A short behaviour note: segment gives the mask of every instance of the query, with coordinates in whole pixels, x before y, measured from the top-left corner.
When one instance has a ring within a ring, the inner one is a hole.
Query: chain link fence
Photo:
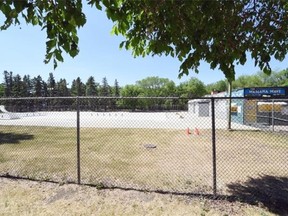
[[[255,188],[262,188],[269,183],[269,194],[273,188],[288,187],[288,103],[287,99],[259,98],[252,99],[236,98],[196,98],[192,99],[182,98],[142,98],[71,97],[67,98],[0,98],[0,175],[22,177],[38,180],[46,180],[65,183],[70,182],[93,185],[100,187],[132,189],[146,191],[158,191],[210,195],[232,195],[255,194]],[[287,192],[281,194],[278,190],[278,196],[287,196]]]

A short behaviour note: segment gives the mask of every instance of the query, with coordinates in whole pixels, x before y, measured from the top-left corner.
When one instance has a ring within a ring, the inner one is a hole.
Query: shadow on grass
[[[241,201],[252,205],[256,205],[260,204],[267,208],[271,212],[281,215],[288,215],[288,177],[281,177],[265,175],[258,178],[251,178],[247,181],[243,183],[232,183],[227,185],[232,196],[237,197]]]
[[[0,132],[0,145],[3,144],[18,144],[21,142],[19,141],[26,140],[30,140],[34,138],[34,135],[27,134],[25,133],[21,134],[15,133],[6,133]]]

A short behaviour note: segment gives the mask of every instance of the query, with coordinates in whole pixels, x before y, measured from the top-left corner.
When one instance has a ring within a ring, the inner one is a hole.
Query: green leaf
[[[52,40],[48,40],[46,43],[46,48],[48,52],[53,49],[56,45],[56,39],[50,39]]]
[[[54,59],[53,61],[53,65],[54,71],[56,69],[58,65],[56,59]]]
[[[122,49],[125,44],[125,41],[122,41],[119,46],[120,49]]]
[[[54,54],[55,52],[55,56],[57,60],[58,61],[63,62],[64,60],[61,54],[62,53],[61,50],[55,50]]]
[[[89,3],[88,4],[92,6],[95,5],[98,10],[102,10],[102,6],[100,5],[100,1],[98,0],[91,0],[87,2]]]
[[[0,10],[1,10],[6,17],[7,18],[9,18],[9,15],[12,9],[11,8],[8,4],[2,3]]]
[[[117,25],[114,25],[112,28],[112,29],[110,33],[113,35],[118,35],[119,33],[119,31]]]
[[[45,56],[44,64],[45,62],[45,64],[49,63],[54,53],[52,52],[48,52]]]
[[[32,25],[38,25],[39,23],[39,21],[37,17],[35,15],[32,20]]]
[[[13,4],[14,2],[14,6],[17,13],[19,13],[25,8],[27,3],[25,2],[27,1],[14,1]]]
[[[240,64],[243,65],[245,64],[247,60],[246,55],[246,54],[247,53],[243,52],[239,60]]]
[[[69,51],[70,56],[74,58],[77,54],[78,56],[79,51],[78,48],[74,48]]]
[[[268,75],[270,76],[272,71],[269,64],[265,64],[267,65],[263,68],[263,72]]]

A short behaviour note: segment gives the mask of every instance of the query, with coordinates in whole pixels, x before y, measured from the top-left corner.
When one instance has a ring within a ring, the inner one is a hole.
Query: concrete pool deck
[[[177,129],[184,129],[188,128],[211,129],[212,127],[211,117],[199,117],[187,112],[115,112],[80,112],[80,127],[105,128],[154,128]],[[37,112],[35,113],[13,113],[19,117],[18,119],[8,119],[2,118],[0,121],[0,125],[11,125],[34,126],[72,127],[77,127],[77,116],[76,112]],[[232,122],[232,129],[241,129],[246,130],[257,129],[254,127],[248,126]],[[223,129],[227,128],[227,120],[217,119],[215,121],[217,129]]]

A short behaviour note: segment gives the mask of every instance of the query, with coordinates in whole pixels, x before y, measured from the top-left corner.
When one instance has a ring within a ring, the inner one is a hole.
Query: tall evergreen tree
[[[55,86],[57,86],[56,90],[57,92],[57,96],[63,97],[70,96],[69,90],[67,86],[68,85],[66,79],[60,79],[60,81],[56,83],[58,84]]]
[[[118,79],[115,79],[113,92],[113,96],[118,97],[120,96],[120,89],[119,84],[117,80]]]
[[[70,96],[70,94],[69,90],[67,86],[68,84],[66,80],[61,78],[55,85],[56,87],[55,94],[54,96],[62,97],[66,97]],[[53,106],[61,107],[61,108],[66,110],[70,109],[71,105],[73,104],[73,100],[69,99],[57,99],[54,104],[56,104]]]
[[[71,87],[70,92],[72,96],[77,96],[76,84],[76,80],[74,79],[73,79]]]
[[[110,90],[110,86],[109,85],[106,77],[105,76],[102,80],[102,85],[100,87],[100,96],[102,96],[106,97],[111,96]]]
[[[56,83],[53,73],[49,73],[49,77],[47,83],[47,89],[49,93],[50,94],[48,95],[53,97],[55,95],[56,87]]]
[[[114,87],[112,89],[112,95],[115,97],[119,97],[120,95],[120,89],[119,84],[116,78],[114,82]],[[114,98],[115,99],[111,99],[111,106],[114,108],[116,108],[117,103],[118,99]],[[119,105],[119,102],[118,103]]]
[[[86,84],[86,96],[98,96],[98,92],[97,85],[93,76],[90,76],[87,81]],[[93,98],[89,98],[85,100],[85,104],[88,105],[88,109],[91,110],[97,110],[97,108],[98,100],[92,99]]]
[[[4,97],[4,93],[5,89],[4,84],[0,84],[0,97]]]
[[[90,76],[87,81],[86,84],[86,96],[97,96],[98,94],[98,92],[97,85],[93,76]]]
[[[106,77],[105,76],[102,80],[102,85],[100,87],[100,93],[99,95],[104,97],[108,97],[111,96],[111,92],[110,87],[109,85]],[[102,98],[104,99],[100,99],[99,102],[102,107],[106,112],[108,107],[109,108],[111,105],[111,100],[106,98]]]
[[[25,91],[25,97],[29,97],[33,96],[33,83],[30,77],[30,75],[24,75],[23,80],[23,84]],[[33,100],[27,100],[25,104],[25,109],[29,111],[33,109],[32,106],[33,108]]]
[[[72,82],[71,91],[71,95],[74,96],[84,96],[85,94],[85,86],[82,82],[80,77],[78,77],[75,81],[75,78]]]
[[[26,88],[25,90],[24,85],[21,77],[18,73],[17,75],[13,77],[12,95],[14,97],[24,97],[25,95]]]
[[[47,83],[44,81],[42,81],[42,97],[46,97],[49,96],[48,87]]]
[[[13,83],[12,92],[12,96],[17,98],[22,97],[26,97],[27,95],[27,91],[25,83],[22,80],[21,76],[18,73],[17,75],[13,77]],[[29,108],[29,102],[26,100],[14,100],[13,103],[13,111],[21,111],[19,112],[26,111],[27,109],[28,106]]]
[[[34,89],[32,90],[34,90],[33,95],[37,97],[41,97],[43,94],[43,84],[42,80],[43,81],[41,76],[39,75],[33,79],[33,85]]]
[[[23,83],[25,90],[25,97],[28,97],[32,95],[32,93],[33,87],[32,82],[30,78],[30,75],[24,75],[23,79]]]
[[[5,97],[11,97],[12,95],[13,79],[13,74],[12,72],[4,71],[4,75],[5,87],[4,93]]]

